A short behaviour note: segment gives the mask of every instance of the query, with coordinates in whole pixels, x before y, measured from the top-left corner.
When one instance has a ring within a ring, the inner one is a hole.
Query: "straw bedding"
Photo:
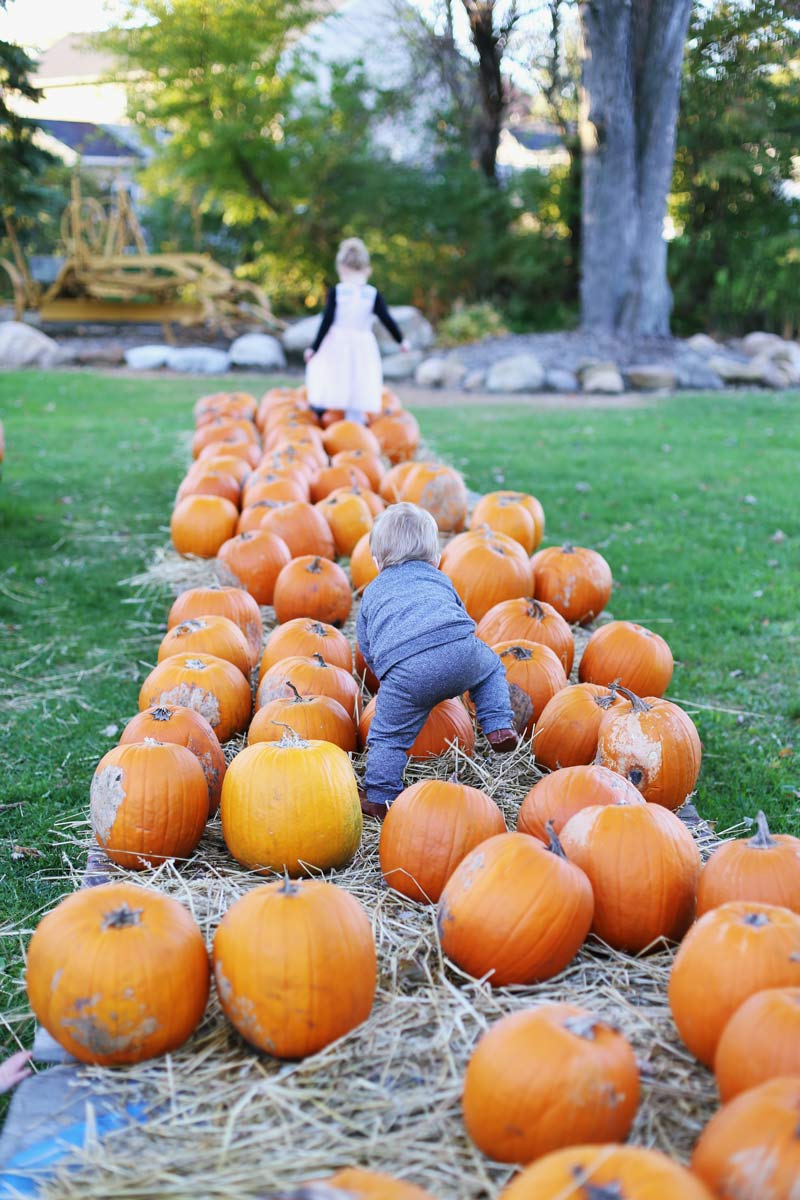
[[[385,1171],[426,1188],[438,1199],[492,1200],[513,1172],[484,1158],[467,1139],[459,1113],[463,1072],[477,1037],[499,1016],[545,1000],[584,1005],[621,1028],[635,1047],[642,1075],[642,1101],[631,1139],[684,1161],[717,1102],[713,1078],[682,1048],[671,1021],[665,995],[672,955],[667,947],[634,959],[590,940],[567,971],[544,985],[495,990],[462,974],[440,956],[433,907],[416,905],[383,886],[378,861],[379,825],[366,819],[362,845],[353,863],[332,878],[361,901],[372,919],[379,960],[379,984],[372,1015],[365,1025],[308,1060],[283,1064],[253,1050],[227,1023],[213,994],[202,1026],[177,1054],[120,1071],[86,1068],[98,1087],[115,1089],[121,1101],[145,1102],[149,1120],[93,1140],[69,1156],[41,1191],[45,1197],[275,1197],[349,1164]],[[242,893],[264,879],[240,868],[226,852],[217,816],[188,864],[165,863],[157,872],[127,873],[128,878],[176,897],[190,909],[210,943],[220,916]],[[514,829],[519,803],[538,775],[524,746],[512,755],[493,757],[481,738],[472,761],[456,751],[438,759],[408,765],[407,784],[423,777],[447,777],[457,766],[460,778],[494,796]],[[188,561],[167,550],[159,552],[149,572],[128,582],[139,598],[158,587],[168,604],[172,593],[213,580],[213,563]],[[62,827],[65,842],[91,843],[88,823]],[[702,821],[691,828],[704,853],[717,839]],[[230,759],[243,743],[241,737],[226,748]],[[127,877],[121,869],[109,866],[110,877]]]

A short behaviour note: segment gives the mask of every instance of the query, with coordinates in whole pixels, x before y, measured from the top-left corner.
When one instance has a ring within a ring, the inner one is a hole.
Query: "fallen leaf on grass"
[[[18,845],[13,845],[11,856],[12,861],[17,861],[26,858],[34,858],[43,857],[43,853],[39,850],[33,847],[29,847]]]

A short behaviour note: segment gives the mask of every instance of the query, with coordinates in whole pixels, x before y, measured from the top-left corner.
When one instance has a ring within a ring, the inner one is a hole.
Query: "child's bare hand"
[[[304,362],[307,363],[313,358],[315,351],[311,348],[307,348],[304,352]]]
[[[408,340],[404,338],[400,344],[400,348],[401,352],[407,353],[412,349]]]
[[[5,1092],[20,1082],[31,1073],[30,1068],[26,1065],[30,1062],[32,1055],[30,1051],[20,1051],[6,1059],[0,1066],[0,1093]]]

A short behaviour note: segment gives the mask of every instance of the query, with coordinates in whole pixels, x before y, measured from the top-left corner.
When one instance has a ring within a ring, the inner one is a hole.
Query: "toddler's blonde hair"
[[[342,241],[338,249],[336,257],[336,268],[344,268],[354,271],[369,271],[371,265],[369,253],[366,246],[362,240],[352,236]]]
[[[371,553],[380,569],[408,561],[419,560],[438,566],[440,555],[437,523],[429,512],[411,503],[401,502],[391,506],[378,516],[371,530],[369,543]]]

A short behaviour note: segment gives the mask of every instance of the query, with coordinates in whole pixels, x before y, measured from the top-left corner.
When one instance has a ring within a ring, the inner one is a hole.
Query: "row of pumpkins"
[[[285,874],[245,894],[223,915],[214,938],[211,963],[222,1009],[244,1038],[279,1059],[312,1054],[365,1021],[373,1003],[378,968],[370,920],[358,901],[331,882],[295,877],[349,863],[361,841],[362,821],[350,753],[365,741],[374,700],[363,706],[350,643],[339,628],[375,570],[368,552],[369,527],[384,504],[407,498],[431,510],[449,539],[441,561],[486,640],[500,655],[539,762],[550,770],[524,798],[513,834],[490,796],[457,780],[424,780],[406,789],[391,806],[380,835],[380,863],[387,885],[419,903],[437,903],[441,948],[462,970],[495,986],[548,980],[568,966],[591,931],[619,950],[641,952],[661,938],[682,939],[669,983],[672,1012],[687,1049],[716,1072],[724,1107],[700,1137],[690,1174],[654,1151],[614,1145],[628,1136],[638,1104],[639,1082],[634,1053],[625,1038],[589,1011],[547,1004],[499,1020],[478,1042],[465,1075],[464,1124],[477,1146],[496,1161],[530,1164],[502,1194],[509,1200],[546,1197],[716,1196],[739,1200],[788,1200],[800,1169],[797,1117],[800,1095],[800,839],[771,835],[761,814],[755,838],[721,846],[702,869],[696,843],[673,811],[695,787],[701,748],[692,720],[662,696],[672,675],[672,655],[662,638],[628,622],[610,622],[591,634],[575,684],[567,684],[575,651],[570,623],[595,617],[609,600],[612,574],[599,553],[569,546],[537,552],[545,517],[534,497],[508,492],[482,497],[465,534],[466,489],[452,469],[415,461],[417,423],[390,396],[369,429],[326,415],[320,428],[298,392],[272,391],[259,405],[243,394],[208,396],[196,405],[195,461],[179,490],[171,528],[180,552],[214,556],[236,586],[188,589],[173,603],[156,667],[142,685],[137,715],[94,773],[90,809],[96,838],[113,860],[135,870],[191,854],[218,807],[229,852],[248,868]],[[211,980],[202,933],[182,905],[155,891],[117,882],[70,896],[41,922],[30,944],[27,989],[40,1022],[79,1060],[110,1065],[133,1062],[174,1049],[189,1037],[205,1010]],[[455,740],[470,754],[476,739],[468,708],[457,698],[436,707],[410,754],[440,754]],[[420,1189],[367,1172],[347,1171],[326,1182],[326,1195],[422,1198]],[[248,744],[227,767],[221,742],[246,729]],[[279,623],[264,644],[260,606],[271,603]],[[356,647],[360,684],[378,689]],[[250,673],[258,665],[254,714]],[[348,579],[335,556],[350,557]]]

